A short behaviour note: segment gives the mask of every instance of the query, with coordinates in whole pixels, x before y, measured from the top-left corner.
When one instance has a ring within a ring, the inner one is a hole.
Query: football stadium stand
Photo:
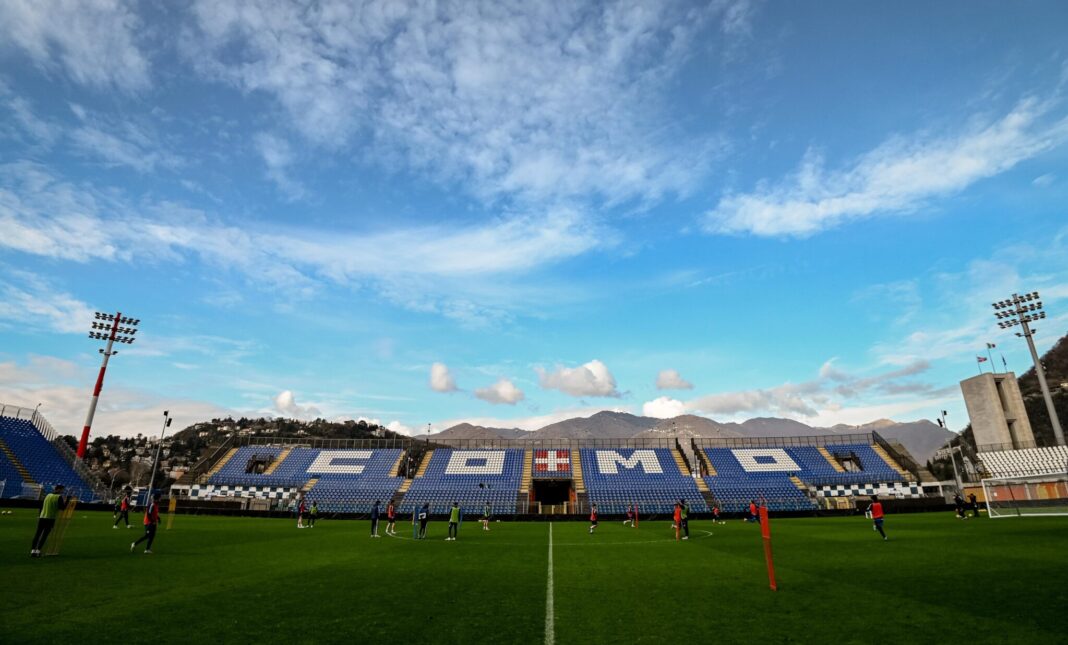
[[[174,487],[190,497],[262,498],[276,509],[287,507],[302,495],[325,512],[366,513],[374,501],[393,501],[405,516],[426,503],[435,515],[444,514],[457,501],[466,516],[479,515],[487,501],[496,515],[555,513],[585,514],[594,503],[604,515],[621,514],[633,503],[641,514],[670,514],[676,501],[685,500],[693,513],[705,513],[716,503],[724,512],[744,512],[751,500],[764,501],[774,511],[808,511],[852,504],[850,498],[875,494],[899,498],[924,496],[912,461],[905,451],[873,433],[806,437],[717,439],[693,439],[684,448],[674,438],[553,440],[551,445],[500,440],[444,440],[434,441],[277,439],[277,443],[217,447],[198,469],[195,483]]]
[[[636,504],[640,513],[670,513],[678,500],[686,501],[693,512],[708,512],[708,506],[692,477],[683,473],[670,449],[662,448],[637,449],[631,448],[603,448],[593,449],[585,448],[580,450],[580,456],[584,471],[583,478],[590,503],[596,503],[600,511],[606,513],[623,513],[629,505]]]
[[[1068,472],[1068,446],[1053,446],[1021,449],[1015,450],[998,450],[978,453],[983,469],[992,477],[1019,477],[1031,475],[1042,475]]]
[[[274,499],[288,499],[303,491],[308,502],[317,502],[322,511],[360,513],[369,511],[374,501],[388,502],[404,480],[394,474],[403,452],[400,448],[382,449],[332,449],[254,445],[230,450],[210,472],[206,484],[189,486],[189,496],[195,498],[224,497],[256,497]]]
[[[35,411],[14,406],[0,405],[0,481],[5,481],[1,495],[6,498],[25,496],[37,497],[42,491],[47,492],[58,483],[64,485],[68,492],[84,500],[92,500],[98,497],[94,489],[99,489],[86,473],[80,474],[75,469],[81,465],[74,462],[72,451],[58,439],[50,425]]]
[[[902,497],[922,495],[922,490],[911,475],[898,464],[873,434],[833,436],[716,440],[701,440],[706,466],[704,480],[721,509],[731,512],[743,511],[752,500],[767,502],[769,509],[779,511],[797,511],[816,508],[815,497],[831,497],[884,494]]]
[[[499,449],[464,449],[438,448],[428,454],[419,474],[415,477],[398,507],[401,513],[410,513],[415,508],[429,502],[431,512],[437,514],[443,513],[457,501],[466,516],[481,514],[484,504],[490,502],[494,514],[515,514],[517,509],[517,499],[522,477],[524,450],[515,448]]]

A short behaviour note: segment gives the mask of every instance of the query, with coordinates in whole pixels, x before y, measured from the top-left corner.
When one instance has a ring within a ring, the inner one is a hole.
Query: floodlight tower
[[[76,453],[79,458],[84,458],[90,431],[102,386],[109,358],[119,352],[112,349],[115,342],[130,344],[134,343],[134,335],[137,331],[136,327],[141,320],[122,316],[120,312],[109,314],[95,312],[95,320],[92,324],[93,331],[88,332],[91,339],[106,341],[106,348],[97,350],[103,355],[102,363],[94,389],[85,423]],[[123,328],[119,325],[129,325]]]
[[[1058,418],[1046,380],[1043,368],[1033,340],[1033,335],[1038,330],[1030,328],[1029,323],[1046,318],[1038,291],[1021,295],[1014,293],[1011,298],[991,304],[999,321],[998,325],[1003,329],[1019,326],[1022,331],[1016,332],[1016,336],[1025,338],[1032,356],[1038,380],[1050,418],[1057,443],[1065,446],[1065,437]]]

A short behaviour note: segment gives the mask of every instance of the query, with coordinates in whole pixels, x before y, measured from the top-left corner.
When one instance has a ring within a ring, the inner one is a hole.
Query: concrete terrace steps
[[[671,453],[676,463],[681,475],[686,476],[690,476],[686,463],[680,451],[676,448],[672,448]]]
[[[389,477],[399,477],[399,470],[405,458],[406,454],[406,450],[401,450],[400,454],[397,460],[394,465],[391,469],[389,473]]]
[[[4,453],[8,460],[19,474],[25,484],[36,484],[36,482],[25,467],[6,443],[0,438],[0,450]]]
[[[683,457],[679,449],[677,448],[672,448],[671,451],[677,465],[681,474],[686,477],[692,477],[692,473],[690,473]],[[709,489],[706,482],[701,478],[699,477],[694,480],[699,491],[708,491]]]
[[[717,476],[717,472],[710,460],[707,454],[703,449],[699,449],[696,453],[701,461],[704,465],[706,469],[708,476]]]
[[[238,448],[235,447],[230,449],[207,473],[205,477],[209,478],[218,473],[237,452]]]
[[[520,493],[529,493],[532,483],[533,451],[532,449],[526,449],[524,452],[524,457],[522,475],[520,486]]]
[[[807,493],[808,490],[805,484],[795,475],[791,475],[790,478],[791,482],[800,490]]]
[[[283,449],[281,453],[278,455],[277,459],[270,464],[267,469],[264,470],[263,475],[269,475],[273,474],[283,461],[291,452],[293,449],[288,447]]]
[[[837,472],[846,472],[842,466],[827,450],[824,446],[819,446],[818,450],[834,469]]]
[[[585,494],[586,490],[584,484],[580,452],[577,448],[571,451],[571,457],[575,491],[579,494]]]
[[[310,491],[318,482],[320,478],[312,478],[307,481],[301,489],[301,493],[306,493]]]
[[[416,473],[415,478],[419,478],[423,477],[431,462],[435,450],[428,450],[425,454],[421,463]]]
[[[871,447],[883,461],[907,480],[914,478],[905,470],[878,444],[873,444]]]

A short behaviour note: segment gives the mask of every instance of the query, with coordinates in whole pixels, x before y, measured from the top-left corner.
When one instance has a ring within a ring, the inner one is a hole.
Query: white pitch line
[[[550,521],[549,526],[548,566],[547,583],[546,609],[545,626],[545,645],[553,645],[555,640],[554,633],[554,605],[553,596],[554,592],[553,573],[553,552],[552,529],[552,524]]]

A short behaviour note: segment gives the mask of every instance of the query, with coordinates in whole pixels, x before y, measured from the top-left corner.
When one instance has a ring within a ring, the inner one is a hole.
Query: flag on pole
[[[986,343],[987,349],[991,349],[996,348],[996,344],[994,343],[988,343],[990,342]]]
[[[985,357],[977,356],[976,358],[978,363],[986,362],[988,359]]]

